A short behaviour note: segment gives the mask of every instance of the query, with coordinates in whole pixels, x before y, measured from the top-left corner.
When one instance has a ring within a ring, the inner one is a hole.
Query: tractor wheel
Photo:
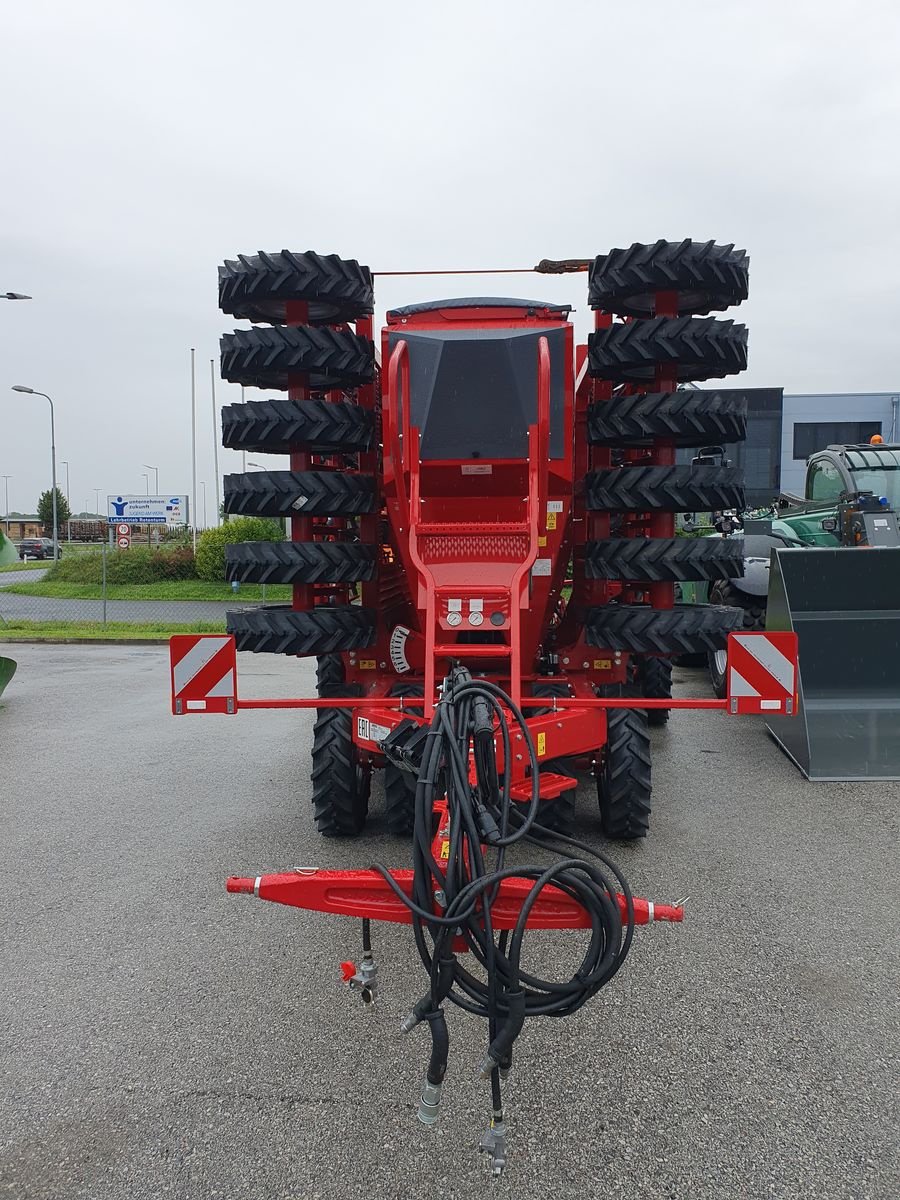
[[[565,835],[569,835],[574,825],[577,788],[571,788],[552,800],[541,800],[536,821],[546,828]],[[569,688],[561,684],[535,684],[533,688],[533,696],[543,698],[561,698],[570,696]],[[573,777],[574,772],[568,759],[562,758],[547,761],[540,764],[543,772]],[[543,715],[552,711],[552,707],[542,708],[530,707],[526,710],[526,716]]]
[[[372,512],[376,505],[374,476],[333,471],[254,471],[249,473],[227,475],[224,479],[224,505],[226,513],[259,516],[280,516],[311,515],[348,516]]]
[[[747,401],[745,395],[722,395],[717,392],[687,389],[665,393],[642,393],[616,396],[592,405],[588,411],[588,438],[591,443],[634,446],[649,445],[657,438],[669,439],[682,448],[695,448],[712,443],[726,445],[745,440],[746,435]]]
[[[713,466],[632,466],[594,470],[585,477],[585,502],[588,509],[615,511],[646,511],[651,509],[670,511],[706,511],[744,508],[743,472],[737,468]]]
[[[597,786],[602,830],[607,837],[617,840],[634,840],[647,836],[651,806],[651,765],[649,737],[645,715],[640,710],[610,708],[607,712],[607,740],[598,769]]]
[[[322,708],[317,711],[313,734],[311,782],[314,817],[318,831],[325,837],[349,837],[358,835],[364,826],[368,810],[370,783],[370,768],[360,762],[358,750],[352,738],[352,712],[343,708]],[[358,695],[361,689],[345,684],[343,664],[338,655],[319,657],[317,665],[318,694],[321,698]]]
[[[371,341],[345,330],[292,327],[260,327],[224,335],[220,340],[221,375],[224,380],[241,385],[285,390],[292,384],[294,376],[300,376],[312,390],[346,389],[370,382],[374,377],[374,349]]]
[[[277,325],[287,321],[286,305],[291,302],[306,302],[309,310],[302,323],[309,325],[346,323],[373,312],[373,289],[370,269],[353,260],[344,260],[335,255],[324,256],[311,252],[300,253],[283,250],[279,252],[241,255],[219,267],[219,306],[222,311],[240,319]]]
[[[652,383],[659,364],[670,364],[678,382],[697,381],[738,373],[747,367],[747,329],[730,320],[690,317],[658,317],[647,320],[616,324],[589,334],[589,371],[593,377],[624,383]]]
[[[672,695],[672,665],[669,660],[655,657],[648,657],[635,660],[634,685],[637,695],[647,698],[658,699],[670,699]],[[650,709],[644,710],[649,727],[662,727],[669,721],[671,709]]]
[[[225,447],[255,453],[287,453],[292,446],[302,445],[318,452],[366,450],[371,444],[374,426],[374,415],[351,401],[330,402],[325,400],[294,401],[277,399],[229,405],[222,408],[222,442]]]
[[[725,581],[719,581],[710,590],[710,602],[729,606],[741,612],[742,620],[737,629],[750,630],[764,630],[766,625],[766,597],[754,597],[743,593]],[[720,699],[725,698],[727,693],[727,650],[723,648],[708,653],[708,662],[710,677],[714,693]]]
[[[632,317],[647,318],[656,316],[656,296],[659,291],[676,294],[679,314],[703,314],[726,309],[747,299],[749,258],[744,250],[735,250],[734,246],[686,240],[681,242],[659,241],[651,245],[633,244],[629,249],[615,249],[594,259],[589,276],[589,302],[592,308]]]
[[[710,605],[676,605],[673,609],[659,610],[646,606],[612,604],[587,610],[584,625],[587,644],[612,650],[624,650],[636,655],[682,655],[719,650],[725,648],[728,633],[741,628],[742,612],[733,608]]]
[[[597,579],[661,582],[726,579],[739,576],[743,570],[743,538],[617,538],[588,542],[585,551],[585,573],[588,578]]]
[[[289,605],[263,605],[252,609],[226,613],[226,631],[235,636],[237,650],[242,651],[296,655],[327,654],[367,647],[376,640],[376,615],[374,611],[356,606],[322,606],[306,611],[293,611]]]
[[[415,817],[415,798],[417,779],[409,772],[405,771],[391,763],[386,763],[384,771],[385,810],[387,828],[391,834],[407,837],[412,836]],[[425,691],[421,684],[401,683],[393,686],[388,694],[393,697],[422,697]],[[416,711],[416,705],[409,705],[410,711]],[[422,705],[417,710],[422,712]]]
[[[377,570],[378,548],[357,543],[323,542],[312,543],[292,542],[246,542],[226,546],[226,579],[230,582],[269,584],[328,583],[334,584],[359,582],[374,579]]]

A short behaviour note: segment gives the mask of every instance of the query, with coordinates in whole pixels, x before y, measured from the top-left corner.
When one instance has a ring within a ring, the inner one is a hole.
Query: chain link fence
[[[209,583],[194,579],[163,579],[150,583],[121,583],[121,572],[115,569],[117,560],[132,551],[118,551],[106,545],[61,544],[61,558],[65,561],[74,556],[92,556],[82,571],[66,571],[67,578],[57,580],[53,562],[36,559],[0,568],[0,641],[39,636],[100,637],[104,635],[161,637],[170,632],[217,632],[225,629],[226,612],[290,599],[288,587],[245,586]],[[90,581],[74,582],[67,577],[76,574]]]

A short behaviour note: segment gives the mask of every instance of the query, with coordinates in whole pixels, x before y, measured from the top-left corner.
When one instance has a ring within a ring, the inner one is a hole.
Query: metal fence
[[[106,631],[134,632],[136,637],[143,628],[148,634],[179,631],[214,632],[225,629],[225,613],[283,599],[280,588],[237,589],[229,596],[224,583],[218,591],[222,598],[178,598],[177,593],[181,589],[190,595],[190,580],[183,587],[159,585],[123,585],[109,582],[109,556],[117,552],[106,546],[73,547],[63,544],[63,556],[79,552],[99,554],[101,558],[99,583],[84,584],[47,581],[46,576],[53,563],[38,560],[19,564],[13,569],[0,567],[0,638],[25,637],[28,633],[97,636]]]

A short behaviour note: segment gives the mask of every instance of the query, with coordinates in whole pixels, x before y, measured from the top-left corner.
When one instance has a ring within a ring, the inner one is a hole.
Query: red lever
[[[340,963],[340,968],[343,982],[348,984],[357,972],[356,963],[348,961]]]

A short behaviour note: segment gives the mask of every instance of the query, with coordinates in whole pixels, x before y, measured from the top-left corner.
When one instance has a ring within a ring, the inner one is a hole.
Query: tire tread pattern
[[[730,320],[684,316],[680,317],[661,317],[616,324],[589,334],[589,372],[594,377],[619,382],[644,383],[652,380],[659,364],[673,364],[673,372],[679,382],[698,381],[735,374],[745,369],[747,364],[747,328]]]
[[[375,506],[375,482],[373,476],[333,471],[255,471],[247,473],[227,475],[224,479],[224,508],[230,514],[269,516],[317,515],[332,516],[349,516],[371,512]]]
[[[640,318],[653,317],[655,292],[677,292],[679,313],[701,314],[725,309],[748,298],[749,258],[744,250],[736,250],[733,244],[719,245],[714,242],[695,242],[688,239],[681,242],[658,241],[652,244],[633,243],[629,248],[616,248],[594,260],[589,272],[589,302],[592,308]]]
[[[587,542],[585,550],[585,573],[587,578],[594,579],[665,582],[729,579],[739,576],[743,573],[743,538],[700,538],[674,537],[670,538],[613,538]]]
[[[640,512],[653,509],[669,511],[709,511],[727,509],[742,511],[745,505],[743,472],[738,468],[703,465],[699,466],[633,466],[600,469],[589,473],[585,479],[585,501],[588,509],[595,510]]]
[[[269,584],[328,583],[334,584],[367,581],[375,577],[378,557],[377,547],[354,543],[322,542],[313,543],[292,542],[246,542],[226,546],[226,579],[230,582]]]
[[[588,439],[594,445],[647,445],[657,438],[673,440],[678,447],[693,448],[711,443],[726,445],[742,441],[746,438],[747,415],[747,397],[744,393],[730,394],[694,389],[685,389],[672,392],[619,395],[591,406],[588,412]]]
[[[237,650],[258,653],[273,653],[303,656],[333,653],[367,647],[376,640],[376,615],[374,611],[357,606],[322,606],[306,611],[294,611],[287,605],[262,606],[256,608],[226,613],[226,631],[235,636]]]
[[[219,267],[219,306],[222,311],[239,319],[277,324],[286,320],[286,304],[291,301],[306,301],[309,307],[307,321],[310,325],[344,323],[373,312],[374,299],[372,277],[369,268],[334,255],[320,255],[313,251],[301,252],[282,250],[278,252],[259,252],[255,255],[239,255],[236,260],[228,260]]]
[[[351,401],[304,400],[296,401],[277,399],[228,405],[222,408],[222,444],[227,448],[258,453],[287,453],[293,445],[302,445],[321,451],[354,451],[368,449],[373,441],[374,415]]]
[[[680,655],[702,653],[724,649],[728,633],[740,628],[743,616],[742,610],[719,605],[677,605],[669,610],[658,610],[645,606],[613,604],[587,610],[584,628],[588,645],[638,654]]]
[[[302,375],[313,390],[351,388],[373,381],[375,368],[374,348],[371,341],[347,330],[298,326],[260,327],[224,335],[220,340],[221,376],[228,382],[263,388],[287,389],[291,375]]]

